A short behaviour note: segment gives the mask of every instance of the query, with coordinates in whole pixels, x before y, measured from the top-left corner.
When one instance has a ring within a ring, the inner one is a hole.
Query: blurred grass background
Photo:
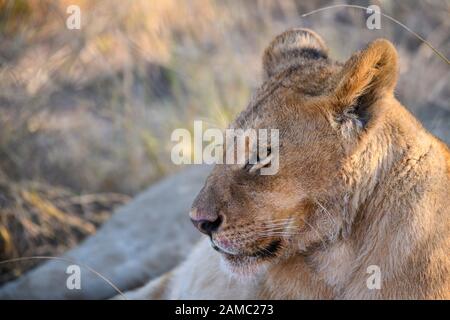
[[[448,143],[450,139],[449,66],[429,48],[401,27],[383,17],[381,30],[366,29],[367,13],[358,9],[342,8],[324,11],[305,17],[301,15],[315,9],[336,4],[349,3],[364,6],[377,3],[384,13],[392,16],[423,36],[446,56],[450,57],[450,2],[445,0],[401,1],[342,1],[260,0],[238,1],[216,0],[100,0],[96,1],[80,0],[0,0],[0,260],[23,256],[61,253],[91,233],[109,217],[113,209],[147,186],[177,169],[170,161],[170,133],[177,127],[191,128],[194,119],[200,119],[212,126],[223,127],[245,106],[253,90],[260,82],[260,57],[264,48],[275,35],[290,27],[310,27],[323,36],[336,59],[343,60],[372,40],[382,37],[392,40],[400,53],[401,71],[396,95],[429,129]],[[81,7],[82,30],[69,30],[65,27],[66,9],[71,3]],[[34,264],[0,265],[0,283],[15,278]]]

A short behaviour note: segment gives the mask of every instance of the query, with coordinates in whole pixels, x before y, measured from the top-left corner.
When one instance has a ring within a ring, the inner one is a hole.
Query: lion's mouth
[[[212,240],[211,245],[213,249],[223,254],[227,258],[232,259],[247,258],[245,257],[264,259],[275,257],[281,246],[281,240],[275,240],[271,242],[267,246],[256,250],[250,253],[232,253],[219,247]]]

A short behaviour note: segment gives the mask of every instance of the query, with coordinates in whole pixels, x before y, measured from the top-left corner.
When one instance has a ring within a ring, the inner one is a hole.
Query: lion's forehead
[[[307,101],[312,98],[317,96],[326,95],[335,87],[338,74],[342,67],[340,63],[331,61],[326,63],[318,63],[312,67],[301,69],[301,67],[283,72],[277,77],[269,79],[258,88],[253,95],[247,106],[230,125],[229,128],[238,129],[257,129],[262,128],[267,129],[274,128],[279,125],[279,120],[290,116],[289,112],[286,112],[286,108],[280,108],[289,103],[291,97],[295,95],[296,99]]]

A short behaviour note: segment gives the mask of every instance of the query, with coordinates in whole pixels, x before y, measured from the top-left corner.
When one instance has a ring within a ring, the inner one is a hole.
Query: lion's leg
[[[209,239],[205,238],[201,240],[183,263],[171,271],[151,281],[142,287],[125,293],[126,298],[139,300],[144,299],[249,299],[256,298],[256,291],[258,287],[259,281],[251,281],[247,283],[236,279],[222,269],[220,265],[220,255],[210,248]],[[120,295],[114,299],[124,299]]]
[[[129,291],[124,293],[125,297],[119,295],[113,298],[118,300],[126,298],[132,300],[160,300],[169,298],[169,287],[170,281],[173,276],[173,271],[170,271],[157,278],[152,280],[143,286],[137,289]]]

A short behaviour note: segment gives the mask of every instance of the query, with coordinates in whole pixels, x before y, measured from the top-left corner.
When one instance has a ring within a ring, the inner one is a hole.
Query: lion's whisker
[[[330,219],[331,219],[332,223],[336,225],[337,224],[335,219],[331,213],[316,199],[314,201],[327,215]]]
[[[304,222],[306,224],[313,230],[316,232],[319,237],[321,241],[325,248],[326,244],[326,243],[319,231],[305,220],[303,217],[300,217]]]

